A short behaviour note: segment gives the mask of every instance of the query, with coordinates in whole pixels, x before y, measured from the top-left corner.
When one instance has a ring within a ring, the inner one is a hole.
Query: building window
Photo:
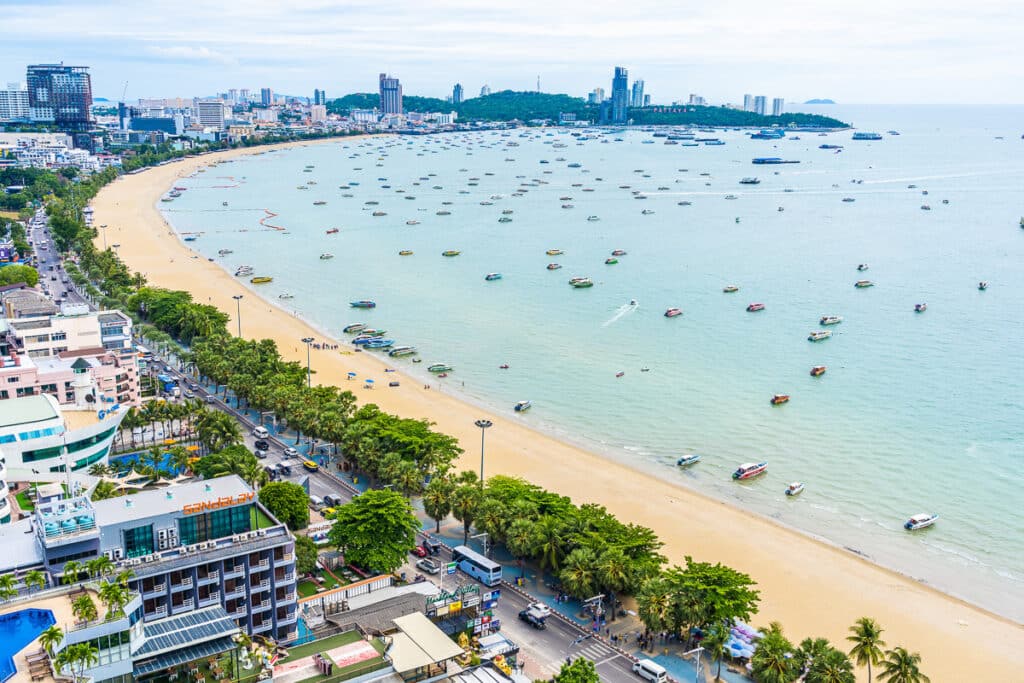
[[[17,376],[7,377],[7,381],[9,384],[18,383],[20,382],[20,377]]]
[[[67,338],[67,334],[64,332],[57,332],[51,335],[51,341],[65,341]]]
[[[6,390],[0,390],[0,400],[7,399],[9,398],[9,392]]]
[[[63,447],[57,446],[48,448],[32,450],[23,452],[22,459],[25,463],[49,459],[61,456]]]
[[[179,535],[182,545],[189,545],[217,539],[249,531],[251,526],[251,506],[235,506],[235,507],[218,510],[208,513],[195,514],[179,519]]]
[[[126,557],[133,558],[151,554],[154,552],[153,535],[153,527],[151,524],[124,530],[124,548]]]
[[[35,395],[34,387],[26,387],[22,388],[18,388],[16,391],[16,396],[19,397],[31,396]]]
[[[73,442],[67,445],[68,451],[71,453],[77,452],[101,442],[110,437],[115,433],[117,428],[115,427],[100,433],[75,442]]]

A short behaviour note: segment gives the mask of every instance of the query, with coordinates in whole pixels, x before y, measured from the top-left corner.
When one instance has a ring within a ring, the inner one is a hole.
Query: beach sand
[[[759,627],[778,619],[794,644],[808,636],[825,637],[846,650],[847,629],[859,616],[872,616],[884,627],[887,646],[902,646],[923,656],[922,668],[934,683],[1024,680],[1024,629],[1021,625],[951,597],[907,577],[868,562],[851,553],[684,488],[676,486],[526,428],[404,377],[399,389],[385,386],[397,373],[384,375],[385,363],[369,354],[313,351],[314,380],[351,389],[362,403],[372,401],[391,413],[434,421],[440,431],[456,436],[466,450],[461,466],[476,470],[479,466],[480,432],[473,421],[485,416],[495,424],[487,431],[486,473],[520,476],[581,503],[601,503],[622,520],[650,526],[665,543],[663,552],[672,563],[683,564],[685,554],[702,561],[721,562],[750,574],[757,582],[762,596],[760,612],[752,621]],[[118,179],[102,191],[93,202],[95,225],[107,224],[107,243],[119,243],[118,255],[153,285],[191,291],[196,302],[211,303],[232,316],[230,331],[235,331],[235,294],[244,294],[241,304],[242,334],[249,338],[274,338],[284,358],[306,363],[306,350],[300,339],[309,336],[325,341],[324,334],[260,298],[217,265],[199,257],[175,236],[155,207],[161,196],[180,178],[213,161],[263,151],[248,149],[189,159]],[[377,388],[368,390],[361,381],[346,381],[349,370],[376,380]],[[858,680],[866,680],[866,671],[858,669]]]

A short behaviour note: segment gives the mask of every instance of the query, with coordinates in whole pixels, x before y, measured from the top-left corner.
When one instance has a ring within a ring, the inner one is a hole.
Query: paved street
[[[88,303],[72,284],[64,270],[63,265],[58,252],[54,246],[50,237],[47,217],[44,211],[40,210],[30,219],[27,232],[27,237],[32,243],[36,259],[36,268],[39,272],[40,284],[45,294],[55,301],[60,299],[69,303]]]

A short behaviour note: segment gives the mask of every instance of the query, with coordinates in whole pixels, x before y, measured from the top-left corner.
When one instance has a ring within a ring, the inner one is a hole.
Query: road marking
[[[611,656],[601,661],[594,663],[596,668],[597,667],[612,661],[623,655],[616,653]]]

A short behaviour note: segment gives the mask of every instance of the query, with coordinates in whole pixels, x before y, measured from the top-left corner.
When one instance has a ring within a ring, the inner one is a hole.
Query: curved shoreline
[[[601,503],[625,521],[651,526],[665,543],[664,553],[676,564],[688,553],[701,560],[720,561],[752,574],[763,592],[758,624],[780,619],[792,640],[820,635],[842,645],[848,627],[858,616],[873,615],[886,629],[886,642],[922,653],[924,670],[936,681],[987,680],[984,673],[994,660],[1015,668],[1024,665],[1024,631],[1020,625],[852,554],[847,550],[677,484],[662,481],[649,474],[514,423],[500,416],[489,416],[494,423],[487,442],[487,471],[520,476],[579,501]],[[344,144],[349,138],[231,151],[192,158],[121,178],[103,190],[93,203],[96,222],[108,224],[124,261],[155,285],[192,291],[196,301],[211,303],[235,317],[234,294],[242,293],[242,333],[248,337],[274,337],[284,358],[305,362],[298,340],[304,336],[332,339],[314,326],[276,306],[232,278],[220,266],[194,254],[181,242],[156,208],[160,195],[178,178],[221,159],[309,144]],[[346,386],[346,371],[382,378],[385,363],[369,354],[321,352],[312,357],[320,380],[352,389],[361,401],[372,400],[386,410],[409,417],[426,417],[467,446],[462,465],[476,469],[479,434],[472,421],[487,410],[442,392],[422,390],[414,378],[398,389],[365,390],[358,381]]]

